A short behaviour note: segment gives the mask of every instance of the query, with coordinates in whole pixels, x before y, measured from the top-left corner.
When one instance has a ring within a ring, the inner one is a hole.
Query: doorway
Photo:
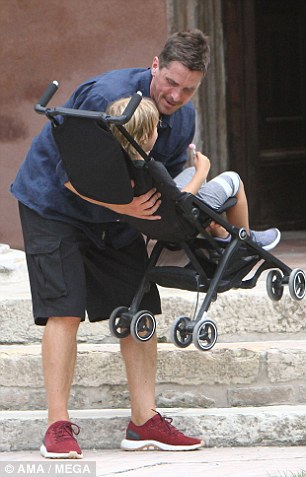
[[[223,17],[227,79],[226,85],[229,161],[229,167],[239,172],[246,186],[249,202],[252,227],[262,227],[277,226],[283,230],[306,229],[306,196],[305,192],[306,176],[306,75],[305,71],[306,49],[306,2],[302,0],[223,0]]]

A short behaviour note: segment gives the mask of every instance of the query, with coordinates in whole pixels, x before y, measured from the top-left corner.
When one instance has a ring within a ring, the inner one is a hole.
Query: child
[[[189,167],[183,170],[174,180],[182,191],[194,194],[206,204],[214,209],[218,209],[229,197],[236,197],[237,203],[226,211],[227,221],[238,228],[244,227],[253,240],[265,250],[271,250],[279,243],[281,235],[277,228],[273,228],[262,231],[249,230],[249,220],[248,205],[243,183],[240,177],[236,172],[230,171],[225,172],[206,182],[210,167],[210,160],[201,153],[194,151],[193,157],[194,167]],[[143,98],[129,122],[125,124],[125,128],[145,152],[149,154],[153,147],[158,135],[159,113],[153,101],[148,98]],[[114,125],[110,129],[127,152],[132,160],[144,160]],[[113,116],[121,115],[129,102],[130,98],[123,98],[110,104],[108,108],[108,113]],[[217,239],[225,241],[230,239],[226,230],[213,222],[210,227],[210,231]]]

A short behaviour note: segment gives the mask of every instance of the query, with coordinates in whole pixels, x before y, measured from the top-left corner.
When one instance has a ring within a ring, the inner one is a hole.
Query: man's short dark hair
[[[177,61],[183,64],[184,66],[193,71],[201,71],[205,74],[209,65],[210,57],[210,48],[208,42],[208,37],[200,29],[194,29],[175,33],[169,37],[159,56],[159,67],[162,68],[168,66],[173,61]]]

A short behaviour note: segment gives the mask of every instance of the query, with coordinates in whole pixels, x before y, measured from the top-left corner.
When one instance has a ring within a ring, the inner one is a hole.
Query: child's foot
[[[230,242],[232,237],[231,236],[229,233],[227,236],[223,237],[214,236],[213,238],[218,241],[218,242],[222,244],[226,244]]]
[[[281,234],[279,230],[276,228],[272,228],[264,231],[257,231],[251,230],[250,233],[250,238],[265,250],[267,251],[273,249],[279,242],[281,238]]]

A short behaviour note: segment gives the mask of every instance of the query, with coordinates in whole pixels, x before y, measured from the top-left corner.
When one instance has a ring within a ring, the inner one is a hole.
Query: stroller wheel
[[[271,270],[268,274],[266,280],[266,287],[267,293],[270,299],[274,301],[279,301],[281,298],[283,294],[283,288],[282,280],[283,276],[279,270]]]
[[[300,269],[293,269],[290,274],[289,279],[288,285],[289,289],[289,292],[292,298],[296,300],[302,300],[305,296],[305,287],[306,279],[304,271]]]
[[[187,317],[183,316],[176,318],[172,325],[170,333],[171,340],[177,347],[181,348],[185,348],[189,346],[192,342],[192,333],[189,331],[187,331],[187,327],[191,320]]]
[[[193,342],[194,346],[201,350],[205,351],[209,350],[213,347],[217,340],[218,333],[217,332],[217,326],[212,320],[208,320],[203,318],[197,322],[194,328],[193,333]]]
[[[109,321],[109,326],[111,334],[117,338],[121,339],[129,336],[130,332],[130,319],[127,313],[129,308],[122,306],[113,310],[110,316]]]
[[[131,322],[130,329],[131,334],[135,340],[142,341],[147,341],[151,339],[155,332],[156,326],[156,320],[154,316],[151,312],[147,311],[138,311],[133,317]]]

